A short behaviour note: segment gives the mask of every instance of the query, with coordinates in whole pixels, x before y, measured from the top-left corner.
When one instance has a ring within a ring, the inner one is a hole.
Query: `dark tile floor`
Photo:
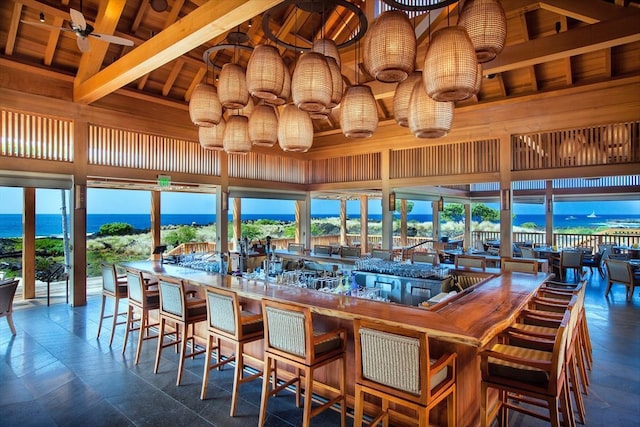
[[[74,308],[63,304],[49,306],[39,303],[20,304],[14,315],[18,336],[12,337],[4,319],[0,319],[0,355],[4,356],[0,368],[0,426],[66,426],[183,425],[248,426],[257,425],[261,380],[242,385],[237,418],[228,417],[233,370],[212,371],[207,401],[200,401],[199,395],[203,365],[203,357],[187,361],[182,387],[175,387],[177,359],[173,351],[164,352],[159,374],[153,375],[155,341],[145,343],[140,364],[133,366],[134,345],[130,345],[125,354],[121,354],[122,326],[118,329],[113,348],[108,347],[108,329],[96,340],[97,323],[100,299],[94,296],[89,298],[87,306]],[[586,301],[589,325],[594,348],[595,367],[590,375],[591,385],[586,401],[588,427],[606,426],[617,427],[640,426],[640,297],[637,290],[631,303],[625,301],[624,288],[616,286],[608,300],[603,297],[606,284],[596,274],[590,278]],[[301,424],[301,411],[295,407],[292,393],[286,393],[270,402],[267,426],[297,426]],[[311,421],[314,426],[339,426],[339,415],[333,411],[328,411]],[[547,424],[529,417],[517,415],[510,418],[510,426],[542,426]]]

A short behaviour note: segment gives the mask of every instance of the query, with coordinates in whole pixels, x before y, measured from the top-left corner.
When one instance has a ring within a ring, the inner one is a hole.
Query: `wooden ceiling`
[[[125,0],[47,1],[24,0],[0,2],[0,46],[4,47],[0,67],[26,67],[30,70],[45,70],[65,81],[73,80],[73,94],[68,98],[79,104],[93,104],[114,92],[164,105],[173,105],[185,110],[194,87],[201,81],[214,81],[219,66],[235,58],[245,66],[251,51],[241,48],[216,50],[214,46],[233,42],[227,36],[232,32],[246,33],[249,39],[245,45],[274,44],[265,37],[262,27],[264,12],[276,6],[270,13],[269,28],[279,39],[298,46],[308,46],[309,41],[322,36],[345,42],[357,28],[357,16],[342,7],[320,14],[301,10],[295,3],[282,0],[168,0],[167,10],[160,12],[153,10],[148,0]],[[520,96],[640,75],[640,0],[544,0],[502,0],[507,16],[507,42],[504,51],[494,60],[484,65],[482,86],[478,95],[457,105],[488,104]],[[91,51],[82,54],[76,46],[76,34],[27,24],[21,21],[38,22],[42,11],[47,25],[69,27],[69,8],[79,9],[99,33],[110,34],[134,40],[133,48],[91,39]],[[356,44],[341,49],[342,71],[347,81],[354,81],[357,71],[359,82],[369,82],[378,101],[380,121],[393,119],[392,101],[395,85],[372,81],[357,59]],[[414,22],[420,46],[416,66],[422,68],[430,31],[457,22],[459,3],[417,15]],[[339,115],[335,110],[328,119],[313,120],[317,134],[335,132],[339,127]],[[359,8],[371,23],[376,12],[378,0],[348,0]],[[281,47],[281,53],[290,67],[294,66],[298,52]],[[213,52],[207,56],[216,68],[208,67],[202,56],[211,47]]]

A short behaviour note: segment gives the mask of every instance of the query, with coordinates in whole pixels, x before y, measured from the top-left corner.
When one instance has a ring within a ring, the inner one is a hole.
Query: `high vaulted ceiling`
[[[114,92],[160,104],[177,106],[185,111],[194,87],[202,81],[213,81],[221,65],[234,59],[245,66],[251,52],[244,48],[216,50],[215,46],[235,42],[227,36],[232,32],[245,33],[249,39],[244,45],[273,44],[263,33],[263,14],[274,6],[267,24],[276,37],[296,46],[307,47],[310,40],[323,36],[345,43],[357,27],[357,16],[343,8],[320,14],[299,9],[295,2],[280,0],[169,0],[167,9],[161,12],[153,10],[148,0],[125,0],[49,1],[24,0],[0,2],[0,46],[4,47],[0,62],[0,67],[14,67],[57,76],[63,81],[73,80],[73,92],[68,98],[80,104],[96,103]],[[484,65],[482,86],[478,95],[457,105],[490,103],[535,93],[606,81],[640,74],[640,0],[614,0],[505,0],[501,2],[507,14],[507,40],[505,48],[498,58]],[[376,82],[362,70],[359,43],[341,49],[343,75],[347,81],[359,80],[370,84],[378,101],[380,121],[393,119],[392,101],[395,85]],[[38,22],[42,11],[46,24],[58,27],[69,27],[69,8],[80,10],[97,32],[134,40],[133,48],[91,39],[91,51],[81,53],[77,47],[75,34],[27,24],[22,21]],[[421,69],[431,33],[437,29],[457,22],[459,2],[416,16],[414,22],[420,46],[416,66]],[[316,133],[332,132],[339,128],[339,115],[334,111],[328,119],[314,120]],[[375,0],[347,0],[361,9],[371,25],[378,6]],[[293,68],[298,52],[281,47],[280,51],[289,65]],[[209,67],[202,58],[207,49],[209,61],[216,67]]]

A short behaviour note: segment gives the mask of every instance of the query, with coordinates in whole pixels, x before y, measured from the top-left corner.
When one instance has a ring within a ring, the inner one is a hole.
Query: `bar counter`
[[[477,352],[488,344],[515,319],[519,311],[524,308],[535,290],[548,278],[548,274],[504,273],[490,278],[470,288],[449,303],[441,305],[435,312],[417,307],[332,294],[291,286],[270,283],[265,286],[264,281],[206,272],[173,265],[150,261],[124,262],[123,266],[151,274],[178,278],[195,287],[212,286],[228,288],[238,293],[240,297],[256,304],[264,297],[287,302],[293,302],[310,307],[313,313],[325,318],[327,326],[344,326],[350,331],[350,342],[348,346],[348,372],[354,372],[354,350],[352,332],[352,320],[356,318],[370,319],[389,324],[398,325],[427,333],[433,346],[440,351],[457,353],[457,414],[459,426],[476,425],[479,417],[480,372]],[[347,378],[349,393],[353,396],[353,378]],[[325,380],[331,383],[338,380],[327,373]]]

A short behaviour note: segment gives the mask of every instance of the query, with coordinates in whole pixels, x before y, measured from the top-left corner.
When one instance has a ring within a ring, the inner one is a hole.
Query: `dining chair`
[[[430,425],[429,418],[430,411],[441,404],[446,404],[447,426],[456,426],[456,353],[446,353],[437,358],[432,357],[429,346],[429,338],[426,333],[412,330],[398,326],[387,325],[357,318],[354,322],[356,380],[355,393],[354,426],[361,427],[363,422],[366,395],[374,396],[382,401],[380,406],[368,425],[377,425],[381,420],[384,425],[394,425],[393,421],[403,424],[410,423],[422,426]],[[394,405],[412,409],[416,415],[410,417],[390,407],[389,402]]]
[[[420,263],[424,263],[434,265],[439,265],[439,257],[437,253],[427,252],[413,252],[412,257],[412,264]]]
[[[303,253],[305,248],[304,245],[305,244],[297,243],[289,243],[288,246],[288,252],[297,253]]]
[[[536,258],[533,248],[529,247],[522,246],[521,248],[520,246],[520,250],[523,258]]]
[[[205,349],[197,350],[195,344],[195,325],[206,320],[207,316],[206,307],[206,301],[195,296],[195,293],[187,292],[183,280],[161,276],[158,283],[160,299],[158,342],[154,367],[154,373],[158,372],[163,347],[179,346],[179,364],[176,385],[180,385],[182,377],[185,359],[194,357],[205,352]],[[166,332],[166,321],[175,322],[175,330],[171,332]],[[164,338],[173,334],[173,339],[165,344]],[[187,345],[190,341],[192,350],[187,353]],[[191,326],[191,335],[189,335],[189,326]]]
[[[608,254],[609,248],[600,248],[598,252],[589,256],[584,256],[582,263],[583,267],[589,267],[590,274],[591,272],[592,274],[594,266],[597,269],[601,277],[604,279],[605,275],[603,267],[604,263],[604,259]]]
[[[227,363],[234,362],[234,377],[232,389],[232,399],[230,411],[230,416],[235,416],[236,412],[240,384],[259,378],[262,374],[263,360],[244,353],[244,348],[246,344],[262,340],[264,335],[263,318],[262,313],[254,313],[242,310],[237,293],[226,289],[216,288],[206,288],[206,294],[208,335],[200,399],[206,399],[210,370],[219,369]],[[221,340],[231,343],[233,347],[232,353],[223,359],[222,348],[220,344]],[[249,361],[253,367],[261,368],[244,377],[245,360]],[[216,350],[216,362],[211,364],[212,350]]]
[[[605,298],[609,295],[611,288],[614,283],[624,285],[626,288],[626,299],[629,303],[632,298],[635,286],[640,286],[640,278],[635,277],[633,270],[629,262],[622,260],[615,260],[610,258],[604,262],[606,263],[608,274],[608,282],[605,294]]]
[[[1,281],[3,282],[0,285],[0,317],[6,317],[11,332],[15,337],[16,332],[12,317],[13,311],[13,302],[18,284],[19,284],[19,280],[15,279],[9,279]]]
[[[478,268],[482,269],[482,271],[486,271],[486,258],[482,256],[464,255],[456,255],[454,260],[455,268],[465,267]]]
[[[521,272],[534,274],[538,274],[539,268],[538,261],[535,259],[528,259],[518,258],[502,257],[500,261],[501,268],[501,272]]]
[[[340,255],[343,257],[360,257],[361,253],[359,247],[343,246],[340,249]]]
[[[566,249],[561,252],[559,266],[559,270],[560,280],[563,281],[565,280],[565,270],[572,270],[574,273],[574,280],[577,280],[583,267],[582,263],[584,255],[584,251],[580,250],[570,250]]]
[[[128,305],[126,325],[127,325],[123,344],[122,353],[124,354],[126,350],[129,334],[135,331],[139,331],[138,340],[134,362],[134,366],[138,364],[140,358],[142,346],[144,341],[157,338],[157,334],[151,335],[150,333],[151,329],[157,327],[158,323],[150,323],[150,318],[149,313],[154,310],[158,310],[160,306],[159,299],[159,292],[157,286],[157,281],[152,283],[146,279],[141,271],[137,271],[127,268],[126,271],[128,286]],[[135,317],[135,311],[139,311],[140,314],[138,318]]]
[[[99,323],[98,327],[97,338],[100,338],[101,329],[104,319],[111,318],[112,322],[109,345],[111,347],[115,333],[115,329],[117,325],[122,325],[127,324],[125,320],[119,321],[119,316],[126,316],[127,312],[119,312],[120,301],[128,297],[128,289],[127,278],[118,274],[115,264],[109,264],[101,263],[102,279],[102,297]],[[114,307],[113,314],[105,315],[105,307],[107,298],[114,298]]]
[[[495,417],[499,416],[502,421],[499,425],[506,425],[509,409],[537,417],[549,422],[552,427],[560,427],[560,411],[563,416],[564,425],[573,426],[574,422],[567,381],[565,357],[569,340],[571,314],[567,309],[555,334],[550,351],[541,350],[527,346],[521,345],[526,339],[522,338],[514,343],[508,340],[503,343],[497,343],[480,353],[481,365],[481,403],[480,426],[485,427],[490,425]],[[498,399],[494,407],[489,406],[489,389],[497,390]],[[527,402],[532,406],[519,404],[519,402]],[[536,411],[535,406],[544,409]]]
[[[302,387],[304,391],[304,402],[302,426],[308,427],[312,417],[338,403],[340,404],[341,427],[345,427],[346,421],[346,358],[345,353],[347,332],[343,327],[327,332],[323,332],[314,329],[310,308],[296,304],[277,302],[266,298],[261,300],[264,325],[264,369],[259,421],[258,425],[262,427],[265,423],[269,398],[283,389],[296,383],[296,407],[300,407]],[[337,372],[339,385],[337,389],[328,385],[323,385],[323,389],[331,390],[333,397],[312,409],[312,400],[314,384],[314,372],[319,368],[339,361]],[[294,368],[294,377],[279,385],[276,379],[279,361]],[[274,377],[269,389],[272,373]],[[305,376],[300,376],[301,370]]]
[[[371,257],[388,261],[391,260],[391,253],[390,251],[382,250],[375,250],[375,249],[371,251]]]
[[[332,251],[332,247],[329,245],[314,245],[314,254],[317,255],[331,255]]]

